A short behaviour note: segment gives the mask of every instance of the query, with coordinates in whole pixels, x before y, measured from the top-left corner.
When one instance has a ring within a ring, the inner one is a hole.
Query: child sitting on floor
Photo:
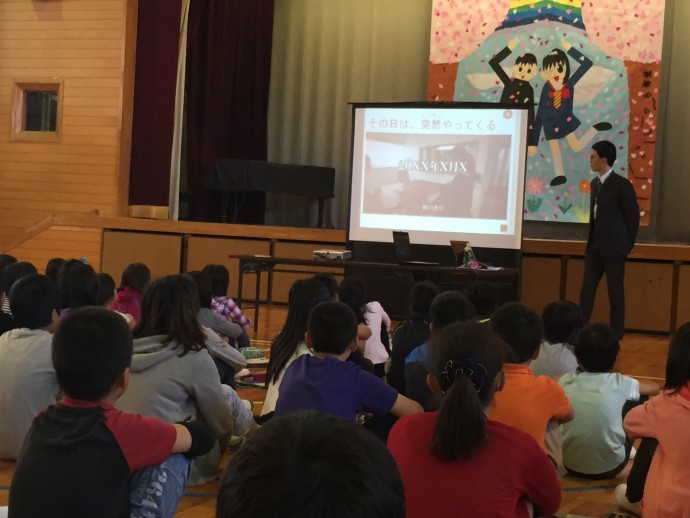
[[[572,349],[575,336],[582,326],[582,317],[580,309],[577,305],[569,301],[558,301],[547,304],[542,313],[542,320],[544,328],[544,340],[541,345],[538,357],[529,364],[534,375],[541,375],[556,378],[573,371],[577,368],[577,361]]]
[[[127,389],[129,382],[129,367],[132,356],[132,336],[122,317],[104,308],[93,307],[76,310],[62,323],[54,338],[52,356],[57,378],[65,396],[58,404],[49,407],[36,417],[27,436],[13,476],[9,500],[9,516],[13,518],[61,516],[97,516],[101,518],[117,518],[133,516],[172,517],[182,493],[189,469],[189,459],[172,453],[204,454],[213,446],[213,436],[207,425],[197,421],[173,425],[158,419],[125,413],[114,408],[114,403]]]
[[[383,443],[374,436],[353,422],[312,412],[304,412],[274,419],[259,431],[233,457],[224,476],[218,495],[217,518],[259,518],[283,516],[357,518],[365,516],[372,518],[405,518],[405,506],[403,484],[395,462]]]
[[[53,336],[59,325],[60,295],[52,280],[45,276],[34,273],[21,279],[13,286],[10,297],[11,306],[17,328],[7,332],[0,337],[0,428],[0,459],[17,459],[25,436],[36,414],[50,404],[55,403],[59,388],[51,358],[51,347]]]
[[[491,419],[513,426],[531,435],[558,465],[561,456],[557,442],[547,448],[546,435],[547,427],[551,422],[564,423],[573,419],[573,409],[563,389],[553,380],[545,376],[534,376],[529,366],[530,361],[537,358],[542,337],[542,322],[538,314],[528,307],[519,303],[509,303],[499,308],[491,318],[490,325],[509,346],[513,357],[502,367],[505,378],[505,388],[497,393],[489,414]]]
[[[496,391],[503,387],[502,364],[507,351],[504,342],[487,326],[474,322],[452,323],[432,336],[431,343],[434,359],[433,372],[429,377],[429,385],[442,399],[440,411],[415,415],[399,419],[389,435],[388,446],[398,464],[404,482],[408,518],[450,516],[527,517],[529,502],[544,514],[535,511],[534,516],[551,516],[559,507],[561,490],[556,474],[547,457],[534,440],[524,432],[487,418],[486,413]]]
[[[105,273],[97,273],[98,285],[98,293],[95,301],[95,305],[111,309],[117,294],[115,287],[115,281],[109,274]],[[135,325],[136,323],[132,315],[122,313],[115,311],[124,318],[131,330]]]
[[[148,267],[141,263],[132,263],[127,266],[123,272],[119,289],[115,301],[112,306],[113,309],[121,313],[129,314],[138,322],[141,315],[141,310],[142,296],[150,281],[151,277],[151,273]]]
[[[670,344],[666,368],[666,385],[660,395],[651,399],[643,405],[632,409],[626,416],[623,423],[625,431],[633,438],[643,438],[628,478],[627,494],[632,501],[640,501],[634,494],[642,496],[642,492],[634,486],[644,485],[642,508],[645,516],[664,516],[673,517],[688,516],[690,507],[690,492],[687,481],[690,477],[690,401],[690,323],[686,323],[678,329]],[[652,463],[644,466],[645,460]]]
[[[403,396],[376,376],[347,361],[351,347],[357,336],[357,322],[354,312],[341,302],[324,302],[317,305],[310,313],[307,326],[306,345],[314,351],[314,356],[304,355],[297,358],[285,371],[275,411],[276,416],[302,410],[312,410],[353,420],[360,414],[369,413],[382,417],[390,413],[399,416],[422,412],[419,404]]]
[[[233,299],[227,296],[229,287],[229,271],[225,266],[217,264],[208,264],[202,271],[210,278],[212,295],[211,309],[224,318],[233,322],[242,328],[242,333],[237,339],[237,348],[250,347],[250,339],[246,331],[251,328],[251,323]]]
[[[575,338],[574,351],[580,367],[577,371],[563,375],[559,381],[575,408],[575,420],[561,426],[563,441],[563,464],[571,474],[594,479],[611,479],[626,467],[632,446],[632,441],[623,431],[623,417],[632,406],[630,402],[638,401],[641,395],[658,394],[659,386],[649,382],[642,382],[612,371],[620,348],[618,340],[609,326],[604,324],[590,324],[582,329]]]

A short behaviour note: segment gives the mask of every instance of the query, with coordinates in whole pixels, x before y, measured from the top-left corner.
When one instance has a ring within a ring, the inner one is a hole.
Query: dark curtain
[[[207,221],[219,220],[220,197],[218,192],[203,189],[203,177],[216,157],[265,160],[267,155],[267,120],[274,0],[192,0],[189,14],[187,68],[186,74],[187,88],[186,110],[187,118],[187,173],[188,189],[195,194],[197,219]],[[263,223],[265,204],[264,194],[252,193],[240,199],[240,208],[237,220],[244,223]]]
[[[145,0],[138,3],[137,44],[129,196],[129,204],[160,205],[167,206],[169,202],[169,191],[175,96],[181,13],[181,0]]]

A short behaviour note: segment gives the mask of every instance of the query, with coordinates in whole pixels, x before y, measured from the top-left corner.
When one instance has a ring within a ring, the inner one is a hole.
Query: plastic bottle
[[[472,249],[469,243],[467,243],[464,250],[463,259],[463,267],[468,268],[475,268],[476,260]]]

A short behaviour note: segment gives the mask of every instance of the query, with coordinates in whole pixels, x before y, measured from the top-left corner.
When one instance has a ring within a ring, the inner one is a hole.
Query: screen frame
[[[527,112],[530,106],[526,104],[501,103],[459,102],[351,102],[352,116],[351,125],[350,160],[350,179],[348,187],[348,194],[346,240],[349,244],[354,241],[351,236],[352,201],[353,193],[353,178],[355,162],[356,124],[357,109],[377,108],[446,109],[487,109],[494,110],[501,109],[518,110]],[[510,247],[495,247],[485,246],[485,248],[491,248],[507,250],[521,250],[524,238],[524,204],[528,153],[526,140],[529,127],[525,133],[525,140],[523,153],[524,159],[522,166],[523,175],[522,180],[522,188],[518,194],[519,200],[515,200],[519,208],[519,231],[518,248]],[[471,236],[464,234],[459,234],[455,239],[465,239],[470,240]],[[396,230],[404,230],[410,233],[410,229],[400,228]],[[363,243],[380,241],[370,241],[356,240]],[[517,216],[514,223],[518,223]]]

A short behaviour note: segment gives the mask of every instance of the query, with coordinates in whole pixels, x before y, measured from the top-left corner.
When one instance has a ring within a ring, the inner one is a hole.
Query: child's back
[[[51,360],[51,346],[53,334],[59,324],[60,295],[52,280],[42,275],[34,274],[20,279],[15,285],[12,291],[11,302],[15,320],[20,327],[7,332],[0,337],[0,432],[0,458],[17,459],[25,436],[36,414],[48,405],[54,403],[59,390],[57,379]]]
[[[645,482],[642,503],[645,516],[690,517],[690,486],[687,482],[690,478],[690,427],[690,323],[686,323],[678,329],[670,344],[666,368],[666,384],[662,393],[630,411],[624,419],[624,430],[633,438],[644,437],[642,444],[654,440],[659,441]],[[639,473],[638,462],[645,459],[643,455],[637,457],[633,469]],[[628,480],[628,490],[632,477],[632,472]],[[639,451],[643,451],[643,445]]]
[[[630,400],[635,401],[639,399],[639,383],[634,379],[617,373],[579,372],[564,374],[559,381],[568,396],[575,411],[575,419],[561,426],[563,441],[563,463],[569,470],[584,474],[598,474],[612,471],[625,460],[625,435],[622,424],[622,410],[625,403]]]
[[[301,410],[312,410],[353,419],[359,414],[365,412],[381,416],[391,413],[398,416],[422,411],[421,406],[403,396],[372,373],[365,371],[354,363],[346,361],[357,335],[357,322],[354,312],[341,302],[323,302],[314,307],[309,316],[306,335],[307,346],[314,349],[314,356],[308,355],[300,356],[288,367],[283,376],[275,412],[276,416]]]
[[[132,346],[131,334],[124,320],[113,312],[104,308],[93,307],[75,310],[61,325],[54,337],[52,358],[58,381],[65,395],[61,401],[43,411],[35,418],[27,435],[13,476],[9,504],[9,516],[14,518],[94,516],[119,518],[134,515],[146,508],[150,516],[163,517],[172,516],[189,471],[189,461],[181,456],[169,457],[174,452],[191,452],[195,455],[206,453],[214,443],[211,433],[206,425],[198,423],[170,424],[158,419],[125,413],[114,408],[113,404],[125,391],[128,385]],[[132,484],[142,492],[132,491]],[[154,487],[148,483],[155,477]]]
[[[503,388],[496,393],[493,404],[489,412],[489,418],[522,430],[532,436],[542,448],[546,448],[545,440],[547,427],[550,421],[565,422],[572,419],[572,408],[562,388],[553,380],[545,376],[534,376],[528,364],[538,353],[543,331],[541,319],[533,310],[519,303],[510,303],[499,308],[492,317],[491,326],[511,348],[512,363],[504,363],[503,370],[505,381]],[[550,452],[554,458],[560,457],[559,452]]]
[[[36,418],[26,440],[22,456],[15,469],[10,496],[10,518],[47,516],[56,517],[91,516],[124,518],[130,516],[129,496],[131,472],[148,465],[160,464],[169,457],[176,435],[175,428],[161,421],[121,412],[109,405],[79,401],[66,398],[58,404],[50,407]]]
[[[575,410],[575,419],[561,426],[563,441],[563,464],[571,472],[577,475],[598,479],[613,478],[626,466],[633,441],[626,437],[622,424],[626,402],[640,400],[640,395],[658,392],[658,386],[648,383],[642,384],[633,378],[612,372],[620,347],[617,339],[610,327],[604,324],[590,324],[582,329],[575,339],[574,347],[580,370],[563,375],[559,381],[570,398]]]
[[[530,363],[530,368],[535,375],[543,375],[553,378],[559,377],[566,373],[574,371],[577,367],[577,362],[571,345],[576,334],[582,326],[582,318],[580,309],[577,305],[569,301],[559,301],[548,304],[542,313],[542,320],[544,328],[544,340],[541,345],[538,357]]]

